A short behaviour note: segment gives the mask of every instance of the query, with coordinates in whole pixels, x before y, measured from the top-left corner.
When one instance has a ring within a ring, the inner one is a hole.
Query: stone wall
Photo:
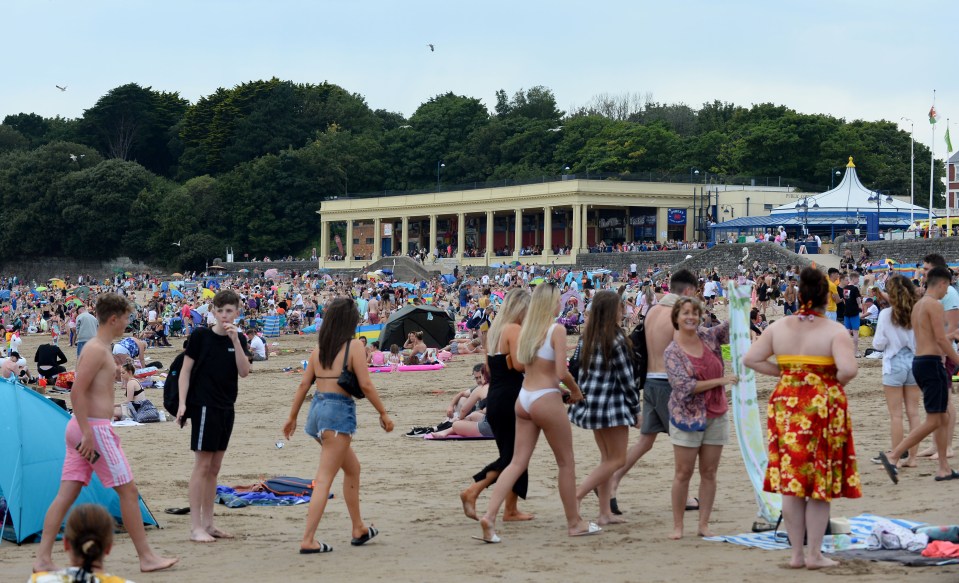
[[[744,258],[743,249],[748,249],[747,264],[751,265],[753,261],[758,261],[763,268],[771,262],[779,266],[780,271],[784,272],[789,265],[797,265],[801,268],[811,265],[813,261],[809,256],[797,254],[787,249],[771,243],[745,243],[743,244],[719,244],[705,251],[695,255],[690,259],[679,262],[673,266],[673,271],[680,269],[687,269],[696,273],[701,270],[718,267],[720,274],[729,274],[737,272],[739,261]]]
[[[928,254],[937,253],[943,256],[947,262],[954,262],[959,261],[959,237],[948,237],[944,238],[900,240],[886,241],[854,242],[842,244],[840,255],[844,253],[846,249],[850,249],[854,257],[858,259],[861,245],[865,245],[870,252],[873,260],[880,260],[884,258],[890,258],[899,263],[910,265],[914,265],[919,262]]]
[[[37,259],[9,261],[0,265],[0,274],[7,276],[15,275],[26,281],[44,282],[56,277],[62,278],[68,276],[72,277],[75,282],[77,276],[81,274],[94,276],[99,279],[112,277],[117,270],[154,274],[165,273],[162,269],[139,262],[135,262],[125,256],[111,260],[103,261],[86,261],[64,258],[41,258]]]

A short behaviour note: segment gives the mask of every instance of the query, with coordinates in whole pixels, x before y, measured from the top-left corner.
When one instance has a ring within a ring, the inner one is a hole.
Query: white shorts
[[[705,431],[684,431],[679,429],[670,421],[669,434],[670,441],[675,445],[683,447],[698,448],[703,445],[718,445],[723,446],[728,442],[729,434],[728,416],[725,412],[722,416],[707,419]]]

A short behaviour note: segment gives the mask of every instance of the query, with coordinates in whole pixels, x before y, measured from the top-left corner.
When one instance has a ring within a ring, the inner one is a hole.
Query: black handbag
[[[353,397],[359,399],[366,398],[359,384],[357,376],[352,371],[348,370],[349,347],[352,340],[348,340],[346,346],[343,365],[343,368],[337,380],[337,384],[344,390]]]
[[[583,342],[581,338],[577,344],[574,352],[568,363],[568,369],[573,378],[579,383],[579,374],[581,366],[581,359],[580,355]]]

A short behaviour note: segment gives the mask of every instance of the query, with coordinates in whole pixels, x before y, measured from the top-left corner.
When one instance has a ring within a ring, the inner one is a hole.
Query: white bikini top
[[[553,323],[548,330],[543,344],[537,351],[537,357],[547,360],[555,360],[555,352],[551,343],[551,338],[552,332],[557,323]]]

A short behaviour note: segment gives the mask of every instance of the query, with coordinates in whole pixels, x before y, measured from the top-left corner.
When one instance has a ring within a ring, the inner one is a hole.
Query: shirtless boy
[[[899,460],[904,453],[934,431],[934,439],[938,452],[938,470],[935,476],[936,481],[959,479],[959,473],[949,467],[947,455],[947,432],[936,430],[946,422],[949,385],[946,370],[943,363],[943,354],[955,364],[959,364],[959,357],[946,335],[943,325],[944,309],[940,301],[946,294],[951,281],[951,275],[947,269],[936,266],[926,273],[926,291],[922,298],[916,303],[912,313],[912,327],[915,333],[916,351],[912,366],[913,374],[922,391],[924,404],[927,414],[926,420],[918,427],[914,429],[889,453],[881,452],[879,458],[892,481],[898,484],[898,468],[889,460]]]
[[[52,558],[52,549],[66,514],[94,471],[105,486],[114,488],[119,496],[123,524],[129,533],[138,555],[142,572],[158,571],[173,566],[179,559],[159,556],[149,546],[139,506],[139,494],[133,480],[132,472],[120,444],[120,440],[110,425],[114,407],[114,380],[116,368],[111,349],[111,342],[124,333],[131,310],[129,301],[116,294],[108,293],[100,296],[95,307],[99,324],[97,335],[86,344],[77,364],[76,379],[70,395],[75,414],[68,423],[65,434],[66,454],[58,494],[46,512],[41,539],[33,567],[34,572],[56,570]]]

